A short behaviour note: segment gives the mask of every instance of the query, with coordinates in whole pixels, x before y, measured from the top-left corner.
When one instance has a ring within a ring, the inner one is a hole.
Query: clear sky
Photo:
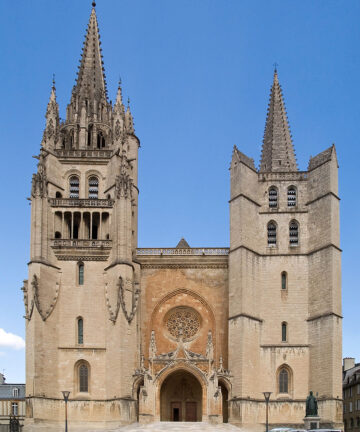
[[[359,185],[360,160],[359,139],[360,113],[360,2],[356,0],[258,0],[97,0],[97,9],[110,99],[114,101],[119,75],[122,79],[125,98],[130,97],[136,132],[141,141],[139,168],[140,201],[139,206],[139,247],[175,246],[182,235],[193,246],[229,246],[229,165],[234,144],[258,164],[274,63],[277,62],[300,170],[306,170],[309,159],[335,142],[340,166],[341,226],[341,246],[343,250],[343,274],[344,356],[360,357],[359,307],[360,303],[359,274],[360,212]],[[2,241],[0,267],[0,372],[4,369],[8,382],[24,382],[24,312],[21,288],[29,260],[30,216],[29,196],[31,177],[36,165],[32,155],[38,154],[45,121],[44,116],[50,92],[52,73],[56,74],[57,95],[62,118],[70,98],[91,7],[91,0],[0,0],[1,82],[0,119],[2,157],[1,181],[4,198],[1,202]]]

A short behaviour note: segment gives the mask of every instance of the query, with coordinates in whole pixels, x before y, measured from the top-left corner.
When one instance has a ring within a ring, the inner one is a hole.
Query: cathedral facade
[[[120,83],[114,106],[108,100],[96,12],[93,4],[77,78],[64,121],[60,121],[54,83],[46,113],[46,124],[31,192],[31,242],[29,276],[23,287],[26,325],[26,430],[31,431],[42,425],[50,431],[62,430],[64,413],[63,390],[70,391],[68,414],[72,424],[91,429],[108,429],[131,422],[176,421],[194,421],[225,422],[262,429],[265,421],[264,391],[270,391],[269,424],[302,427],[305,414],[305,401],[310,389],[317,395],[322,427],[338,427],[342,424],[341,351],[341,252],[339,244],[338,164],[334,145],[311,159],[307,171],[298,170],[277,72],[274,74],[259,170],[253,160],[234,148],[230,168],[230,246],[225,248],[191,248],[184,238],[173,248],[137,248],[138,197],[138,158],[140,142],[135,134],[130,107],[124,107]]]

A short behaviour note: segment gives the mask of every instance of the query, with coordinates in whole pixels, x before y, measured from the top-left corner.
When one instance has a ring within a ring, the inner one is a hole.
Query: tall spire
[[[88,25],[82,52],[77,80],[76,84],[73,91],[76,95],[80,96],[81,99],[94,100],[100,101],[102,99],[107,102],[107,95],[106,82],[100,45],[101,45],[97,19],[95,8],[95,3],[94,1]]]
[[[273,82],[270,95],[270,101],[267,116],[264,135],[260,168],[260,172],[285,172],[298,171],[298,169],[293,146],[286,112],[281,89],[278,79],[278,74],[275,66]]]

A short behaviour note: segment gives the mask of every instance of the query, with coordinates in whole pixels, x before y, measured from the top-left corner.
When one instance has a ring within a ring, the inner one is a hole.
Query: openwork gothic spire
[[[273,82],[270,95],[270,101],[267,114],[260,167],[260,172],[285,172],[298,171],[298,169],[293,146],[286,112],[281,89],[278,79],[277,71],[275,68]]]
[[[97,18],[94,6],[93,7],[91,13],[83,48],[76,85],[73,90],[73,93],[83,99],[100,102],[100,101],[107,102],[107,94],[106,81],[100,45],[101,45],[99,32]]]

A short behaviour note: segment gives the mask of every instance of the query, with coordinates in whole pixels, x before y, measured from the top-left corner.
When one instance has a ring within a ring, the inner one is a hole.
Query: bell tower
[[[133,259],[137,245],[137,221],[138,187],[137,173],[139,140],[135,134],[130,106],[124,107],[120,81],[114,106],[109,102],[96,11],[93,3],[82,52],[76,84],[73,89],[64,122],[60,120],[54,81],[46,113],[46,123],[38,159],[37,171],[32,178],[31,201],[31,243],[28,281],[23,281],[26,325],[26,385],[27,411],[26,430],[31,430],[37,422],[45,423],[49,431],[57,429],[63,420],[62,390],[70,391],[68,410],[73,422],[92,427],[117,425],[134,421],[136,417],[135,401],[132,394],[133,371],[138,363],[137,307],[140,293],[139,266]]]

